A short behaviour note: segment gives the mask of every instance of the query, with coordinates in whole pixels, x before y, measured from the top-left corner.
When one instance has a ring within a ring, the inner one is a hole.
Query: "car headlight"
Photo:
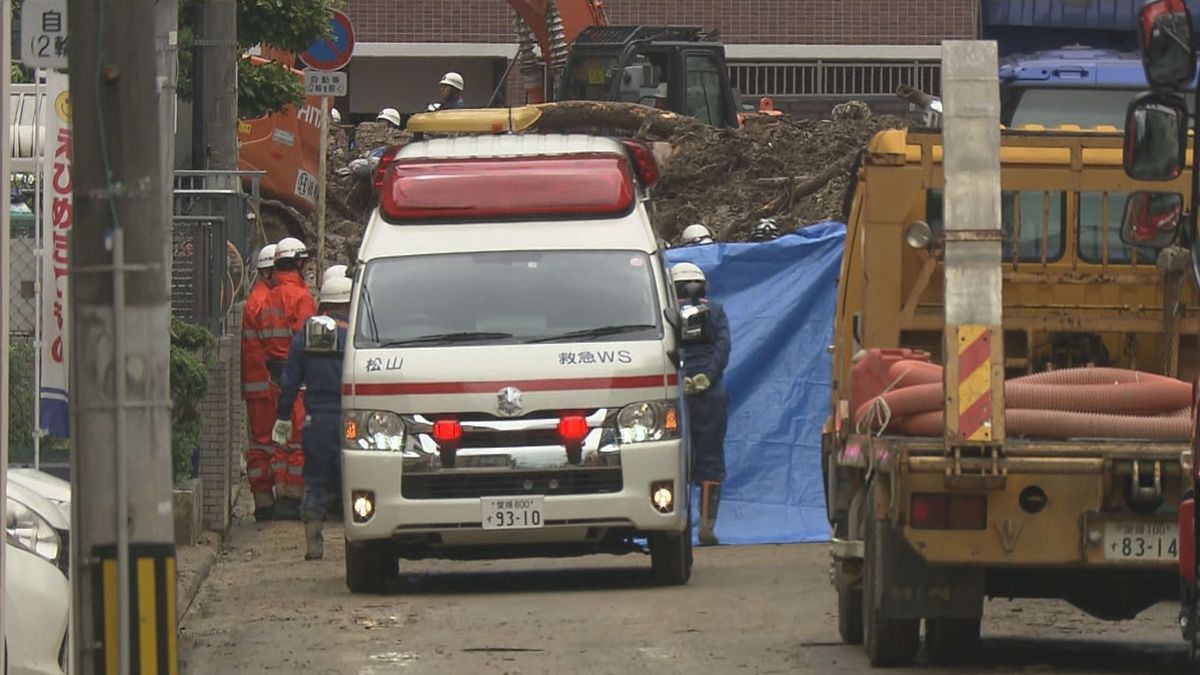
[[[620,442],[626,444],[656,441],[679,437],[678,411],[674,400],[664,401],[649,401],[630,404],[622,408],[617,414],[616,421]]]
[[[398,414],[385,411],[347,411],[343,416],[343,448],[358,450],[380,450],[397,452],[403,450],[405,435],[404,425]]]
[[[57,564],[62,542],[60,535],[44,518],[28,507],[10,497],[6,501],[7,506],[6,517],[6,531],[27,548],[50,562]]]

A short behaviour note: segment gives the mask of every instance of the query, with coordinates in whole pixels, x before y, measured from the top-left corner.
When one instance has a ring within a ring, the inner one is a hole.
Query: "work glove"
[[[285,446],[292,435],[293,427],[293,422],[286,420],[277,420],[273,426],[272,435],[272,440],[276,445]]]
[[[692,377],[685,377],[683,383],[684,381],[684,391],[686,395],[690,395],[696,392],[694,381]]]
[[[692,380],[693,389],[695,393],[700,393],[710,389],[711,383],[706,374],[701,373],[693,377]]]

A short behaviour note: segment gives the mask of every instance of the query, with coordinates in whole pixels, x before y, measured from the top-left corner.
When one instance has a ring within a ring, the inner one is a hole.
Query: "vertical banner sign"
[[[42,206],[41,298],[41,370],[39,399],[41,431],[57,437],[69,437],[67,339],[68,239],[73,223],[71,111],[68,90],[68,75],[50,72],[46,79],[45,139],[43,161],[44,181]]]

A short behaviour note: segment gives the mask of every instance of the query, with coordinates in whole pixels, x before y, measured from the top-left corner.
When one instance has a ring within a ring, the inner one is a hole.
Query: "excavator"
[[[529,104],[565,100],[619,101],[643,104],[695,117],[716,127],[737,127],[747,114],[779,114],[768,99],[761,102],[759,108],[742,109],[740,97],[730,84],[724,48],[715,33],[706,33],[695,26],[609,26],[601,0],[506,0],[515,13],[514,22],[519,45],[514,65],[520,68]]]
[[[750,115],[779,115],[769,99],[763,99],[757,109],[743,106],[729,79],[724,47],[715,34],[686,26],[609,26],[601,0],[505,0],[513,11],[519,50],[510,68],[520,68],[528,104],[567,100],[615,101],[647,105],[694,117],[716,127],[737,127]],[[267,171],[261,184],[264,196],[282,201],[306,215],[314,210],[319,138],[319,99],[309,96],[300,108],[290,107],[277,114],[239,123],[239,169]],[[294,56],[271,48],[259,57],[294,66]],[[292,68],[298,79],[303,74]]]

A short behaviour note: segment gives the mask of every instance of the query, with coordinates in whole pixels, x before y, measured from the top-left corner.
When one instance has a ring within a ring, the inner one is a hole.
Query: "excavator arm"
[[[566,62],[571,46],[578,35],[587,27],[607,24],[601,0],[506,0],[517,16],[514,26],[520,43],[517,58],[525,82],[528,102],[535,103],[544,101],[547,84],[560,73]]]

